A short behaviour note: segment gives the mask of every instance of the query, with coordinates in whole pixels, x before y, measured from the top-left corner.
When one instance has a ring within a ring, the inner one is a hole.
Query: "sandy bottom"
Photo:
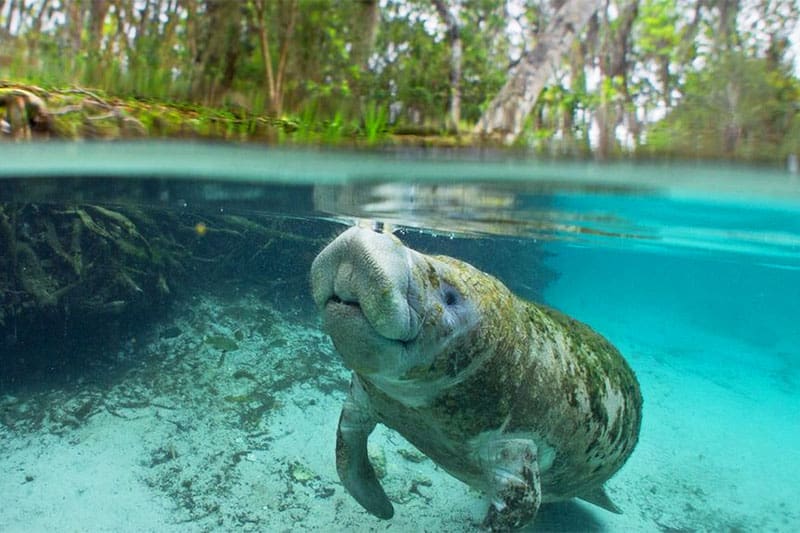
[[[396,434],[379,427],[370,440],[371,459],[386,472],[382,481],[395,506],[395,517],[388,523],[369,516],[341,487],[334,468],[335,428],[349,377],[326,338],[312,321],[279,313],[253,294],[221,297],[203,295],[176,307],[170,320],[158,325],[150,336],[138,338],[87,377],[61,385],[3,391],[0,400],[0,531],[303,531],[478,531],[486,506],[483,496],[448,476]],[[628,464],[608,484],[609,495],[625,512],[618,516],[578,501],[544,506],[532,531],[800,531],[800,508],[795,494],[800,467],[797,383],[783,381],[773,367],[753,371],[736,364],[721,369],[698,354],[676,354],[638,340],[615,339],[638,373],[646,400],[641,442]],[[719,339],[702,339],[720,349],[742,351],[742,346],[719,346]]]

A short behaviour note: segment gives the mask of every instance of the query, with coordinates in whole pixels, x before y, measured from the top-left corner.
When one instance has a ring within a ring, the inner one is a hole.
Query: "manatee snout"
[[[415,291],[410,285],[410,272],[413,259],[406,248],[393,235],[352,227],[329,244],[314,260],[311,271],[312,294],[316,304],[322,313],[326,329],[336,341],[336,333],[342,328],[357,328],[346,332],[358,338],[376,335],[388,340],[406,342],[415,338],[419,329],[419,317],[409,301],[409,295]]]

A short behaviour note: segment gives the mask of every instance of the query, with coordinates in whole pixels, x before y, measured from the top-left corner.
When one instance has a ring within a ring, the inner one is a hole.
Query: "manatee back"
[[[550,492],[554,499],[576,496],[590,488],[600,486],[620,468],[631,454],[637,442],[641,424],[642,395],[634,372],[619,351],[606,339],[587,325],[549,307],[527,302],[530,342],[530,363],[525,372],[525,386],[520,395],[527,398],[525,405],[518,403],[511,417],[521,430],[526,426],[534,429],[554,451],[551,464],[542,464],[542,484],[545,493]]]

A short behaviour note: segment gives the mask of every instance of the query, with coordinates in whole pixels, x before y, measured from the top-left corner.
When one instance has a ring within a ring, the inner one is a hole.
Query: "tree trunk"
[[[278,66],[276,74],[275,87],[275,91],[272,98],[273,110],[276,116],[281,116],[283,109],[284,85],[289,48],[293,35],[298,12],[298,0],[291,0],[289,8],[289,17],[288,21],[280,48]]]
[[[629,68],[628,58],[633,24],[638,14],[638,0],[628,0],[627,4],[617,6],[620,12],[612,22],[606,12],[603,23],[600,67],[602,80],[601,99],[596,118],[599,134],[595,157],[602,160],[609,158],[617,147],[616,130],[624,115],[624,104],[632,104],[632,98],[628,90],[627,79]],[[611,91],[606,91],[604,87],[609,87]]]
[[[255,0],[255,12],[254,14],[256,18],[255,25],[257,29],[264,73],[264,81],[268,98],[270,111],[272,110],[272,96],[275,90],[275,86],[269,43],[269,38],[268,31],[266,27],[265,4],[264,0]]]
[[[450,50],[450,97],[449,101],[450,121],[450,128],[458,134],[460,120],[461,92],[461,80],[463,49],[459,20],[458,19],[459,1],[454,2],[455,5],[448,6],[446,0],[433,0],[436,9],[446,26]]]
[[[114,37],[116,41],[116,46],[109,46],[108,48],[115,56],[108,56],[111,58],[116,57],[116,61],[119,65],[123,64],[125,56],[130,56],[130,45],[127,36],[130,22],[127,18],[125,12],[122,8],[121,3],[125,0],[113,0],[114,14],[116,20],[116,32]]]
[[[600,7],[602,0],[569,0],[557,11],[539,38],[535,47],[524,55],[520,62],[510,72],[507,81],[485,110],[475,129],[476,133],[486,136],[499,135],[504,142],[511,143],[518,137],[522,130],[525,119],[533,108],[539,95],[550,76],[552,69],[567,50],[577,35],[595,11]]]
[[[369,71],[369,60],[373,52],[381,19],[380,4],[379,0],[359,0],[354,6],[349,23],[351,38],[350,60],[352,65],[358,67],[349,78],[352,95],[343,105],[347,116],[357,116],[362,108],[364,95],[368,92],[370,80],[367,75]]]
[[[718,24],[717,32],[714,36],[714,43],[718,52],[722,51],[726,52],[731,50],[739,43],[740,39],[737,30],[737,19],[740,9],[740,4],[739,0],[716,0],[716,2],[711,2],[711,6],[716,6],[719,11]]]
[[[80,56],[81,52],[83,25],[83,14],[81,10],[81,6],[76,2],[65,4],[66,12],[67,38],[68,48],[61,53],[65,56],[68,70],[72,73],[73,78],[73,82],[78,82],[78,77],[76,73],[78,66],[77,58]]]
[[[85,78],[90,84],[95,85],[100,84],[102,77],[101,51],[102,41],[102,36],[104,23],[110,7],[109,3],[105,0],[92,0],[89,11],[90,15],[89,22],[89,32],[87,71]]]
[[[186,31],[185,41],[191,66],[197,64],[199,57],[199,51],[200,47],[199,43],[200,37],[197,10],[197,4],[196,0],[182,0],[181,3],[186,14],[185,25],[185,33]],[[186,96],[191,96],[191,90],[196,85],[196,81],[198,76],[196,68],[189,68],[188,79],[189,94]]]
[[[368,62],[374,46],[380,19],[380,8],[378,0],[359,0],[354,11],[354,19],[352,25],[352,46],[350,55],[352,63],[358,66],[360,70],[365,71],[368,67]]]
[[[11,34],[12,21],[14,13],[16,6],[16,0],[10,0],[9,5],[7,18],[5,21],[5,26],[6,34]]]
[[[39,8],[38,12],[33,19],[31,26],[27,33],[28,54],[27,59],[28,68],[34,71],[39,67],[39,44],[45,11],[48,9],[49,0],[44,0]],[[2,8],[2,2],[0,2],[0,11]]]
[[[202,24],[198,51],[200,76],[194,80],[192,91],[195,98],[206,104],[218,105],[228,90],[232,87],[242,49],[241,37],[242,29],[242,12],[240,2],[228,1],[205,0],[205,15],[199,20]]]
[[[268,95],[269,111],[275,116],[280,117],[283,110],[283,97],[285,76],[290,42],[293,36],[295,24],[298,12],[298,0],[290,0],[288,18],[279,51],[279,56],[277,68],[273,70],[269,41],[269,34],[266,25],[266,5],[265,0],[255,0],[255,8],[256,26],[258,34],[264,70],[266,90]],[[285,7],[282,2],[279,7]]]

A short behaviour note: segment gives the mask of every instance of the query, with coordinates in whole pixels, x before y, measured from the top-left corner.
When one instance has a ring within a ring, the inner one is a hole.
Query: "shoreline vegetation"
[[[44,137],[107,139],[139,137],[177,137],[324,145],[510,148],[538,156],[606,160],[624,158],[708,159],[781,164],[800,153],[800,90],[797,32],[800,16],[791,0],[747,4],[722,0],[610,0],[465,2],[453,0],[244,0],[96,0],[89,2],[0,0],[0,116],[4,120],[2,140]]]
[[[466,137],[424,131],[391,133],[383,117],[374,117],[361,124],[324,121],[317,122],[308,117],[276,118],[234,107],[213,107],[187,102],[163,101],[155,98],[111,96],[101,90],[76,87],[46,89],[35,85],[0,80],[0,107],[6,111],[0,118],[3,139],[16,141],[52,139],[69,140],[107,140],[149,138],[203,139],[284,143],[374,146],[384,143],[455,146],[470,144]]]
[[[121,140],[147,138],[196,139],[282,144],[341,146],[363,148],[394,146],[403,147],[438,148],[503,147],[500,143],[484,140],[470,133],[434,129],[430,127],[389,126],[384,113],[375,110],[367,111],[361,121],[320,120],[304,115],[292,118],[277,118],[262,114],[256,114],[235,106],[212,107],[195,103],[164,100],[153,98],[112,96],[99,89],[88,89],[75,86],[67,88],[45,88],[25,83],[0,80],[0,141],[55,140]]]
[[[569,154],[536,150],[517,145],[509,146],[494,138],[483,137],[474,133],[452,130],[387,124],[385,115],[372,112],[364,119],[345,124],[340,120],[319,120],[310,117],[276,118],[234,107],[212,107],[194,103],[135,97],[112,96],[101,90],[74,86],[67,88],[45,88],[25,83],[0,80],[0,142],[49,141],[107,141],[149,139],[174,139],[240,142],[271,145],[320,146],[365,149],[402,148],[512,151],[563,159],[601,159],[590,150]],[[798,153],[732,155],[716,152],[688,153],[671,150],[618,154],[603,159],[679,159],[726,160],[784,166],[796,174]]]

